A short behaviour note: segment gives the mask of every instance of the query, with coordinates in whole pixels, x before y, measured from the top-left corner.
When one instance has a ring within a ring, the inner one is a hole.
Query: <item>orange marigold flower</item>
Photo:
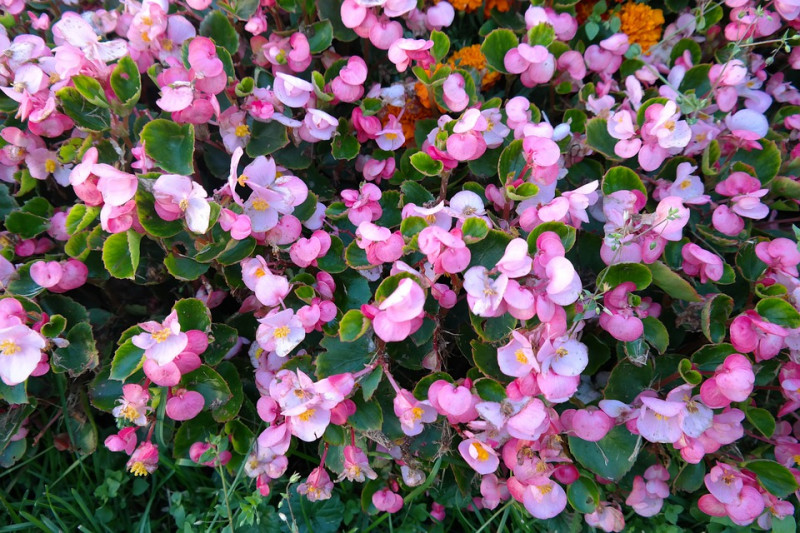
[[[662,28],[665,22],[662,10],[652,8],[645,4],[641,4],[633,2],[628,2],[621,9],[619,15],[621,22],[620,31],[628,35],[629,41],[640,45],[643,51],[647,51],[651,46],[659,42],[662,32]]]
[[[484,0],[449,0],[454,9],[458,11],[474,12],[482,6]]]
[[[448,59],[448,63],[451,68],[473,68],[482,76],[481,88],[485,89],[495,84],[501,77],[500,73],[493,71],[488,71],[486,64],[486,59],[480,49],[480,45],[476,44],[461,49],[457,51]]]
[[[488,18],[491,14],[492,8],[499,12],[508,12],[511,8],[511,0],[486,0],[484,10],[484,16]]]

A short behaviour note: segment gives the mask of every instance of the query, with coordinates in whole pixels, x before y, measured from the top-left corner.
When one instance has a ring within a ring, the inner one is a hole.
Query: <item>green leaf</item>
[[[790,470],[777,462],[763,459],[742,462],[742,466],[755,473],[757,477],[758,482],[768,491],[779,498],[785,498],[798,489],[798,484]]]
[[[337,236],[331,236],[331,246],[326,255],[317,259],[317,264],[320,269],[329,273],[340,273],[347,269],[347,265],[343,258],[344,250],[344,246],[342,240]]]
[[[644,337],[646,341],[658,351],[658,353],[662,354],[667,350],[669,343],[669,335],[667,329],[661,321],[654,317],[649,316],[642,319],[644,330]]]
[[[352,160],[360,153],[361,146],[356,137],[348,133],[334,136],[332,143],[332,151],[331,153],[336,160]],[[340,125],[344,123],[346,129],[346,122],[342,121],[341,120]]]
[[[7,215],[4,221],[5,229],[15,234],[24,239],[29,239],[34,237],[47,230],[51,224],[49,219],[35,214],[17,210],[12,212]]]
[[[230,399],[218,407],[212,409],[212,416],[218,422],[226,422],[232,420],[239,412],[242,406],[244,399],[243,389],[237,368],[230,361],[223,361],[218,366],[216,370],[230,389],[231,395]],[[248,448],[244,453],[249,450],[249,445]]]
[[[693,286],[670,268],[660,261],[657,261],[647,266],[652,274],[652,280],[654,284],[666,292],[672,298],[692,302],[700,302],[702,299]]]
[[[448,54],[450,47],[450,40],[446,34],[437,30],[432,30],[430,38],[434,44],[431,52],[436,62],[439,63]]]
[[[461,228],[464,241],[468,244],[473,244],[485,238],[489,232],[489,228],[487,223],[484,219],[476,217],[472,217],[465,220]]]
[[[416,216],[411,216],[403,219],[400,225],[400,230],[403,236],[409,239],[418,234],[429,225],[427,223],[422,217]],[[469,219],[473,221],[477,219]]]
[[[102,257],[106,269],[114,278],[121,278],[133,280],[140,261],[140,244],[142,236],[133,230],[128,230],[127,232],[114,234],[107,238],[103,246]]]
[[[199,330],[203,332],[207,332],[211,326],[211,319],[210,312],[204,303],[198,299],[194,298],[188,298],[177,301],[173,307],[176,312],[181,329],[184,332],[191,330]]]
[[[709,176],[716,176],[718,172],[715,166],[719,164],[721,153],[719,142],[715,139],[704,149],[701,160],[701,167],[704,175]]]
[[[433,195],[423,187],[417,183],[412,181],[404,181],[400,188],[404,195],[405,204],[412,203],[420,207],[425,204],[434,200]]]
[[[505,387],[501,383],[489,378],[481,378],[476,380],[473,386],[481,399],[492,402],[501,402],[506,399]]]
[[[211,10],[203,20],[200,25],[199,30],[200,35],[212,38],[217,45],[221,46],[225,49],[232,55],[238,51],[239,45],[239,35],[227,17],[221,11]]]
[[[137,347],[129,339],[122,343],[115,353],[111,366],[111,372],[109,378],[113,380],[123,381],[135,372],[140,369],[143,363],[145,350]]]
[[[325,336],[319,345],[326,351],[316,357],[316,374],[319,379],[347,372],[357,372],[363,369],[371,361],[375,348],[374,342],[371,336],[363,336],[352,342],[343,342],[337,337]]]
[[[411,156],[410,160],[413,167],[419,172],[426,176],[440,176],[443,170],[443,165],[442,161],[434,160],[431,156],[424,152],[416,152]]]
[[[598,275],[596,283],[603,291],[610,290],[625,282],[633,282],[636,286],[636,290],[642,290],[648,287],[654,279],[650,269],[645,265],[637,263],[621,263],[607,267]]]
[[[723,294],[716,294],[706,301],[701,312],[701,327],[705,336],[713,343],[718,343],[723,341],[727,333],[727,321],[733,309],[734,302],[730,296]]]
[[[195,143],[194,125],[188,124],[180,125],[165,119],[155,119],[144,126],[140,136],[144,144],[146,155],[153,159],[156,164],[168,173],[190,176],[194,173],[193,159]]]
[[[581,475],[576,481],[568,486],[567,491],[567,498],[572,507],[577,511],[583,513],[590,513],[594,511],[599,503],[600,499],[600,493],[596,483],[591,479]]]
[[[741,149],[735,151],[731,159],[731,163],[741,162],[753,168],[756,176],[762,184],[766,184],[778,175],[781,164],[781,153],[775,142],[765,139],[757,141],[762,147],[760,150],[754,149],[753,150]]]
[[[380,384],[383,373],[382,368],[378,366],[364,378],[360,382],[363,397],[365,401],[370,400]]]
[[[759,301],[756,307],[757,313],[771,323],[793,329],[800,327],[800,313],[790,304],[786,301],[778,298],[769,298]]]
[[[221,362],[227,353],[236,345],[239,336],[238,331],[234,328],[225,324],[216,323],[212,324],[209,338],[209,346],[203,354],[203,360],[209,365],[214,366]]]
[[[472,340],[470,344],[472,351],[473,360],[477,368],[486,376],[494,379],[498,381],[508,381],[508,377],[503,374],[497,361],[497,350],[493,345],[476,340]]]
[[[56,314],[55,315],[51,315],[48,322],[42,326],[40,331],[43,336],[49,338],[53,338],[59,336],[65,329],[67,322],[66,318],[60,315]]]
[[[308,37],[308,41],[311,54],[319,54],[323,52],[331,46],[333,38],[333,27],[331,21],[327,20],[322,20],[310,26],[312,33]]]
[[[573,436],[569,436],[569,448],[572,455],[581,465],[600,477],[613,481],[618,481],[631,469],[638,455],[638,449],[637,445],[639,437],[631,433],[623,426],[618,426],[613,429],[602,439],[596,442],[589,442]]]
[[[755,253],[755,243],[747,242],[739,250],[734,261],[745,279],[752,282],[757,281],[768,267]]]
[[[289,144],[289,140],[285,126],[277,121],[273,121],[265,123],[257,121],[253,123],[251,137],[246,149],[247,154],[251,157],[256,157],[262,155],[268,155],[273,153]]]
[[[689,50],[693,64],[699,64],[702,58],[702,52],[699,45],[692,39],[684,38],[676,43],[670,52],[670,65],[674,65],[676,59],[682,56],[685,51]]]
[[[674,484],[675,488],[682,491],[693,493],[702,487],[706,471],[704,463],[701,462],[697,464],[686,463],[682,468],[676,478]]]
[[[680,362],[678,366],[678,371],[680,375],[684,380],[687,383],[695,386],[700,384],[702,381],[702,375],[698,371],[693,369],[692,362],[688,359],[683,358]]]
[[[206,442],[210,437],[218,432],[218,427],[209,412],[202,412],[194,418],[182,423],[175,434],[173,453],[173,457],[178,458],[187,457],[191,446],[196,442]]]
[[[684,76],[679,86],[679,91],[684,94],[692,89],[697,97],[704,97],[711,89],[711,84],[709,76],[711,64],[699,64],[689,69]]]
[[[586,143],[591,149],[603,155],[609,160],[620,161],[621,159],[614,151],[617,140],[609,135],[607,128],[607,120],[600,118],[593,118],[586,123]]]
[[[65,87],[57,91],[56,95],[60,101],[63,110],[75,123],[78,128],[85,131],[100,132],[108,130],[111,125],[111,117],[109,109],[95,105],[86,100],[75,87]]]
[[[637,173],[627,167],[618,166],[610,168],[603,177],[602,186],[603,195],[607,195],[622,190],[638,190],[646,195],[647,192],[645,187]]]
[[[70,210],[66,219],[66,230],[69,235],[73,235],[81,231],[86,228],[99,216],[100,208],[96,206],[87,206],[84,204],[75,204]]]
[[[727,356],[737,352],[732,345],[727,343],[713,345],[706,345],[695,351],[691,358],[692,361],[700,371],[709,372],[715,371],[717,367],[722,364]]]
[[[70,376],[74,377],[94,368],[99,364],[99,354],[96,347],[91,326],[87,321],[71,327],[66,336],[69,346],[62,348],[58,348],[54,351],[51,362],[55,370],[61,372],[68,371]]]
[[[233,396],[228,385],[218,372],[206,365],[202,365],[191,372],[184,374],[181,380],[183,387],[192,390],[199,392],[204,398],[205,402],[205,407],[213,411],[228,402]]]
[[[555,41],[555,31],[552,25],[548,23],[540,23],[528,30],[527,37],[528,35],[528,44],[531,46],[540,45],[546,47],[550,46]]]
[[[352,342],[360,338],[366,332],[370,325],[370,321],[366,318],[360,310],[352,309],[345,313],[339,323],[339,337],[344,342]]]
[[[501,183],[506,184],[510,183],[519,179],[523,179],[526,177],[522,174],[527,165],[524,154],[522,140],[518,139],[513,141],[502,151],[498,160],[497,169],[499,178]]]
[[[502,73],[508,73],[505,68],[504,61],[505,56],[511,49],[515,48],[519,45],[519,41],[513,31],[506,29],[495,29],[488,34],[481,45],[481,51],[486,58],[487,64],[493,69]]]
[[[106,98],[104,90],[100,83],[95,79],[91,77],[83,75],[75,75],[70,78],[75,88],[86,101],[95,106],[103,108],[108,108],[109,104]]]
[[[638,366],[626,359],[616,364],[609,377],[604,393],[605,399],[613,399],[628,403],[632,402],[640,392],[649,388],[654,376],[654,370],[650,365]]]
[[[768,438],[771,438],[776,428],[776,422],[772,414],[766,409],[746,405],[744,410],[747,420],[763,435]]]
[[[772,533],[796,533],[798,529],[794,515],[788,515],[783,518],[779,520],[777,516],[772,516]]]
[[[357,430],[362,431],[376,431],[381,429],[383,422],[383,413],[379,403],[375,401],[364,401],[361,396],[355,395],[352,399],[356,405],[356,412],[348,418],[348,422]]]
[[[210,264],[200,263],[191,258],[170,252],[164,259],[164,264],[171,275],[178,280],[187,281],[191,281],[195,280],[208,271]]]
[[[8,214],[18,207],[16,201],[9,195],[8,186],[0,183],[0,219],[5,220]]]
[[[538,185],[526,182],[518,186],[508,185],[506,187],[506,196],[511,199],[517,201],[523,201],[536,195],[539,191]]]
[[[471,260],[469,267],[481,265],[489,269],[494,268],[504,254],[507,245],[513,239],[510,235],[502,231],[496,230],[490,230],[485,238],[480,241],[466,245],[471,253]]]

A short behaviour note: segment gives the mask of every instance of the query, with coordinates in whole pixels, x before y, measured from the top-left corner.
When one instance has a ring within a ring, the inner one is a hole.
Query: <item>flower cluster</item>
[[[574,518],[608,532],[641,525],[654,518],[683,529],[789,526],[800,487],[800,253],[796,213],[800,207],[799,2],[730,0],[718,3],[558,2],[363,0],[303,2],[200,0],[128,0],[115,4],[60,2],[57,10],[19,0],[0,0],[0,214],[0,400],[0,413],[24,414],[0,449],[3,460],[23,455],[29,425],[67,424],[64,440],[76,438],[71,420],[109,412],[113,428],[86,427],[138,477],[156,473],[167,456],[215,469],[222,482],[249,480],[261,496],[351,500],[367,514],[397,513],[416,497],[429,499],[425,517],[462,530],[465,513],[504,506],[522,521],[530,515],[553,531],[575,526]],[[70,402],[69,422],[47,415],[70,379],[92,401]],[[20,405],[40,397],[37,410]]]

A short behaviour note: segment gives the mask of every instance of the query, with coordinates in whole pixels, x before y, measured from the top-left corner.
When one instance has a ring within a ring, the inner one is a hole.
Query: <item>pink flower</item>
[[[688,223],[690,212],[683,204],[682,198],[677,197],[666,197],[661,200],[656,208],[655,219],[652,224],[655,233],[664,239],[671,241],[679,241],[682,237],[682,232],[684,227]]]
[[[601,502],[593,512],[584,515],[584,519],[589,526],[601,529],[608,533],[617,533],[622,531],[625,526],[624,516],[620,509],[611,505],[606,502]]]
[[[515,377],[525,377],[532,371],[540,371],[539,363],[537,359],[534,355],[533,348],[528,338],[519,332],[515,330],[512,333],[512,339],[505,345],[498,349],[498,364],[502,372],[507,375]]]
[[[740,354],[731,354],[725,359],[724,363],[717,368],[713,377],[705,381],[701,387],[701,397],[704,403],[712,408],[719,408],[728,406],[732,402],[741,402],[747,400],[753,390],[755,376],[750,361]]]
[[[323,111],[312,108],[308,108],[302,124],[298,131],[300,138],[308,142],[313,143],[330,140],[333,136],[339,123],[338,119]]]
[[[516,238],[508,243],[504,254],[496,266],[499,271],[510,278],[518,278],[526,275],[531,271],[533,260],[528,253],[528,245],[526,241],[520,238]]]
[[[259,344],[265,351],[275,351],[279,357],[286,357],[305,337],[305,330],[300,320],[294,313],[293,309],[288,309],[281,311],[272,313],[260,319],[256,337]]]
[[[496,451],[489,445],[474,438],[469,438],[461,442],[458,447],[459,452],[464,460],[477,472],[482,475],[492,474],[496,471],[499,465],[499,458]]]
[[[523,503],[526,509],[533,517],[543,520],[555,517],[563,511],[566,506],[567,498],[565,491],[560,485],[545,477],[540,477],[525,487],[523,495]]]
[[[364,482],[367,478],[372,479],[376,479],[377,475],[374,470],[370,467],[366,453],[360,448],[354,445],[349,445],[344,447],[344,469],[338,480],[348,479],[350,481]]]
[[[765,137],[769,130],[769,124],[765,116],[761,113],[748,109],[743,109],[733,114],[728,116],[725,121],[726,125],[730,129],[734,136],[747,141],[755,141]],[[756,142],[755,146],[759,146]]]
[[[378,310],[373,319],[373,328],[377,336],[386,342],[397,342],[405,339],[421,326],[425,296],[424,292],[414,280],[405,277],[399,283],[393,293],[379,304]]]
[[[133,336],[131,340],[135,346],[145,350],[145,357],[162,366],[171,362],[187,347],[188,339],[186,333],[181,332],[177,311],[173,311],[165,319],[163,323],[151,321],[140,324],[144,332]]]
[[[639,415],[636,421],[636,427],[641,436],[650,442],[673,443],[679,440],[683,433],[681,426],[681,414],[685,407],[684,402],[663,400],[650,396],[642,396],[641,400],[643,404]]]
[[[388,488],[384,488],[375,492],[372,496],[372,503],[378,510],[393,513],[398,512],[403,506],[404,501],[402,497]]]
[[[136,447],[137,443],[136,427],[127,427],[120,430],[117,434],[113,434],[106,438],[104,444],[110,451],[114,452],[125,451],[125,453],[129,455],[133,453]]]
[[[304,107],[308,103],[313,92],[313,85],[304,80],[279,71],[275,76],[274,89],[274,93],[280,102],[289,107],[296,108]]]
[[[409,436],[419,435],[423,431],[425,423],[431,423],[435,421],[437,416],[436,410],[432,407],[428,401],[422,401],[416,400],[411,392],[401,388],[397,393],[393,401],[394,412],[400,421],[402,432]]]
[[[512,49],[507,52],[504,58],[504,65],[507,71],[516,74],[521,74],[520,79],[523,84],[527,87],[533,87],[539,84],[547,83],[553,76],[555,69],[555,57],[543,46],[539,45],[531,46],[522,42],[518,47]]]
[[[404,72],[408,67],[412,61],[416,61],[425,70],[435,62],[429,50],[434,46],[433,41],[422,39],[418,40],[401,38],[392,43],[388,51],[388,56],[399,72]]]
[[[724,272],[722,259],[718,256],[701,248],[700,246],[692,243],[687,243],[682,249],[681,253],[684,260],[683,266],[683,270],[689,275],[695,276],[699,274],[701,283],[706,283],[709,279],[713,281],[719,281]]]
[[[458,73],[451,73],[445,80],[443,86],[443,97],[445,105],[453,112],[459,112],[465,109],[469,104],[470,97],[465,90],[465,81],[462,75]]]
[[[310,502],[329,499],[333,488],[333,484],[326,470],[321,466],[312,470],[305,482],[300,484],[297,489],[298,493],[306,496]]]
[[[663,500],[669,496],[669,486],[665,483],[669,478],[669,474],[663,466],[659,465],[654,465],[645,470],[645,480],[640,476],[634,477],[633,490],[626,500],[626,504],[632,507],[637,514],[644,517],[650,517],[659,513],[663,505]]]
[[[304,268],[316,263],[317,259],[324,256],[330,248],[331,244],[331,240],[330,236],[327,232],[320,230],[316,230],[308,239],[302,238],[295,242],[290,249],[290,256],[293,262],[297,265]]]
[[[464,288],[467,293],[468,302],[471,310],[475,315],[487,317],[495,316],[502,302],[509,281],[507,275],[501,274],[495,279],[489,277],[488,270],[482,266],[475,266],[466,271],[464,275]]]
[[[6,321],[0,329],[0,378],[7,386],[13,386],[23,382],[33,373],[42,357],[42,352],[46,344],[44,338],[38,333],[26,326],[17,319]]]
[[[743,353],[754,353],[757,362],[770,359],[776,356],[784,344],[784,340],[790,333],[782,327],[763,320],[755,310],[749,310],[734,319],[730,326],[730,334],[731,342],[736,350]]]
[[[138,384],[126,384],[122,386],[123,396],[120,400],[116,400],[120,403],[113,409],[112,413],[115,417],[134,424],[138,426],[145,426],[147,423],[147,414],[153,409],[147,405],[150,399],[149,391]]]
[[[290,291],[289,281],[283,276],[279,276],[272,274],[267,265],[265,260],[260,256],[247,259],[242,262],[242,277],[244,282],[247,287],[254,291],[259,302],[263,305],[270,307],[278,306],[288,294]]]
[[[190,459],[196,463],[200,463],[205,466],[214,467],[219,466],[224,466],[229,462],[232,457],[231,451],[225,450],[220,453],[215,449],[213,449],[211,443],[196,442],[191,445],[189,452]],[[202,459],[208,450],[212,450],[213,454],[211,459],[201,463]]]
[[[767,242],[760,242],[755,246],[755,250],[757,257],[767,264],[771,272],[789,277],[798,277],[798,272],[797,265],[800,264],[800,253],[795,242],[789,239],[783,238],[777,238]]]
[[[427,259],[432,265],[436,274],[446,273],[455,274],[463,271],[469,265],[471,254],[462,238],[461,229],[453,229],[448,232],[437,226],[429,226],[421,231],[418,235],[418,243],[420,251],[427,255]]]
[[[186,389],[175,388],[171,390],[171,397],[167,400],[166,413],[171,419],[178,421],[183,421],[192,419],[200,413],[205,405],[205,401],[203,397],[199,392],[186,390]]]
[[[163,220],[175,220],[185,215],[188,228],[195,233],[205,233],[208,229],[211,208],[207,200],[207,194],[204,188],[187,176],[166,174],[159,177],[153,185],[156,211]]]
[[[399,121],[394,115],[390,114],[386,125],[380,130],[375,133],[375,139],[380,149],[387,151],[393,151],[397,150],[403,146],[405,142],[405,138],[402,131],[402,127]]]
[[[348,209],[348,218],[353,225],[358,226],[364,221],[371,222],[380,218],[382,214],[382,209],[379,203],[382,195],[381,191],[376,185],[369,183],[363,183],[358,191],[347,189],[341,193],[345,205]]]
[[[331,88],[335,97],[344,102],[354,102],[361,98],[364,92],[363,85],[367,78],[368,70],[366,63],[360,56],[351,56],[348,60],[347,64],[341,69],[339,73],[331,82]]]
[[[138,446],[131,456],[126,465],[128,470],[135,476],[146,476],[157,470],[159,457],[157,447],[149,441],[145,441]]]
[[[405,243],[402,236],[399,232],[392,233],[389,229],[365,221],[360,224],[356,231],[356,240],[358,247],[366,251],[368,261],[374,265],[380,265],[386,262],[393,262],[400,258],[403,254],[403,247]]]
[[[567,412],[562,413],[561,421],[566,427],[570,427],[577,437],[588,442],[595,442],[600,440],[605,437],[614,426],[614,420],[601,410],[593,407],[587,407],[589,408],[572,411],[569,416],[565,416]]]

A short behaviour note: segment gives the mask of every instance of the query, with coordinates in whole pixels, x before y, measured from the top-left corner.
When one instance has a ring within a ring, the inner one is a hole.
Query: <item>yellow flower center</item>
[[[542,473],[546,471],[547,471],[547,465],[545,462],[541,461],[539,462],[538,462],[536,466],[536,470],[538,473]]]
[[[477,442],[473,442],[471,445],[475,451],[477,460],[483,462],[489,459],[489,453],[481,444]]]
[[[267,210],[270,206],[270,204],[265,200],[260,198],[256,198],[252,203],[253,210],[260,211],[258,212]]]
[[[128,404],[123,407],[120,412],[120,416],[126,420],[133,422],[139,417],[138,411],[132,405]]]
[[[528,359],[523,350],[522,349],[518,349],[514,354],[517,361],[522,364],[528,364]]]
[[[189,203],[187,199],[182,199],[179,203],[179,207],[182,211],[186,211],[188,209]]]
[[[151,39],[148,33],[146,32],[141,32],[141,38],[143,42],[147,43],[151,42]]]
[[[425,219],[428,224],[431,224],[435,223],[436,219],[435,215],[431,214],[430,214],[426,216]]]
[[[47,159],[45,162],[45,169],[48,173],[52,173],[56,170],[57,164],[56,166],[56,161],[52,159]]]
[[[560,359],[567,355],[568,355],[568,351],[565,348],[561,347],[557,349],[555,353],[558,359],[559,358]]]
[[[171,334],[171,330],[168,328],[164,328],[152,334],[152,338],[158,343],[164,342],[169,338]]]
[[[137,477],[142,476],[147,476],[149,473],[146,468],[143,462],[137,461],[131,465],[129,471]]]
[[[680,189],[684,190],[690,187],[691,185],[691,181],[689,180],[684,180],[679,186]]]
[[[670,120],[669,120],[665,122],[664,127],[670,131],[672,131],[671,132],[675,130],[676,124],[674,121]]]
[[[800,454],[798,454],[793,456],[793,460],[795,463],[796,464],[800,464]]]
[[[260,267],[255,270],[254,275],[256,278],[260,278],[266,275],[266,273],[264,269]]]
[[[235,134],[236,136],[241,138],[242,137],[248,136],[250,134],[250,130],[248,126],[243,124],[238,126],[235,129]]]
[[[298,416],[299,419],[304,422],[308,422],[315,413],[315,409],[309,409],[304,412]]]
[[[277,339],[281,339],[285,338],[289,335],[290,331],[289,327],[285,325],[284,325],[274,329],[274,337]]]
[[[655,415],[656,419],[662,421],[669,420],[670,417],[663,415],[659,413],[655,413]]]
[[[6,339],[0,343],[0,351],[4,355],[10,356],[15,354],[21,351],[21,347],[16,343],[12,340]]]
[[[643,3],[628,2],[621,9],[619,15],[621,23],[620,31],[626,34],[632,44],[639,44],[644,52],[661,39],[662,27],[665,22],[662,10],[652,8]]]
[[[550,493],[552,490],[552,485],[548,484],[544,485],[537,486],[537,487],[542,495],[546,495]]]
[[[249,178],[246,174],[242,174],[238,177],[237,181],[240,186],[244,186],[247,181]]]
[[[724,475],[722,479],[722,480],[726,485],[730,485],[735,480],[735,476],[731,473],[727,473],[729,474]]]
[[[396,133],[390,132],[385,134],[385,137],[390,140],[395,140],[398,136]]]
[[[700,133],[695,136],[695,140],[698,142],[704,142],[707,138],[707,134],[705,133]]]
[[[170,39],[163,39],[161,43],[162,49],[166,51],[172,51],[174,47],[174,42]]]
[[[142,24],[147,25],[152,25],[152,20],[150,16],[146,15],[144,15],[141,19]]]
[[[418,407],[414,407],[411,411],[412,412],[412,416],[414,420],[419,420],[422,418],[424,411],[422,408]]]

